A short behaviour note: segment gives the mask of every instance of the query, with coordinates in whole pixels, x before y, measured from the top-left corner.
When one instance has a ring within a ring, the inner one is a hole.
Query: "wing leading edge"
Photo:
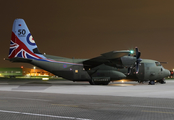
[[[121,65],[122,63],[121,64],[121,60],[120,58],[122,57],[130,54],[130,51],[128,50],[123,50],[121,51],[113,51],[101,54],[102,55],[94,58],[93,58],[83,61],[84,66],[88,69],[89,68],[93,68],[99,65],[104,64],[113,64],[117,65],[115,64]]]

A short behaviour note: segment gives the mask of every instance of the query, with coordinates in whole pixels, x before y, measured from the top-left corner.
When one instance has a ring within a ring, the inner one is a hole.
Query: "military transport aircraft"
[[[132,51],[128,50],[117,51],[113,51],[102,54],[100,56],[90,59],[73,59],[49,55],[43,54],[40,53],[36,44],[24,20],[22,19],[15,19],[13,25],[11,38],[9,54],[8,59],[12,62],[21,62],[28,63],[43,69],[63,78],[74,81],[88,81],[91,85],[95,85],[100,84],[107,85],[111,81],[119,80],[124,78],[142,80],[140,81],[149,80],[153,82],[156,80],[163,80],[167,76],[169,71],[165,69],[161,66],[156,64],[160,62],[149,60],[144,60],[140,59],[140,53],[136,47],[136,55],[134,56],[130,55]],[[159,71],[161,72],[156,72]]]

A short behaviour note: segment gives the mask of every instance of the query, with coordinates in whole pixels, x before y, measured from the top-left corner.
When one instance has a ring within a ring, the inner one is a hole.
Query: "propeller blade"
[[[136,66],[136,74],[138,74],[139,70],[139,68],[137,64]]]
[[[130,75],[131,71],[131,66],[130,68],[129,66],[127,75]]]
[[[137,57],[139,53],[138,54],[139,50],[138,52],[138,47],[135,47],[136,57],[138,59]]]
[[[136,57],[138,58],[136,59],[139,59],[141,55],[141,52],[138,52]]]

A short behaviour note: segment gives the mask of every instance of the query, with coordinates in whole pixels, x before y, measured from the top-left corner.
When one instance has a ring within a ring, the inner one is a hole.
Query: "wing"
[[[97,66],[102,64],[106,64],[112,66],[119,67],[122,63],[120,58],[122,57],[130,54],[130,51],[128,50],[124,50],[120,51],[113,51],[101,54],[102,55],[91,59],[89,59],[85,61],[83,61],[83,62],[85,69],[93,68]]]

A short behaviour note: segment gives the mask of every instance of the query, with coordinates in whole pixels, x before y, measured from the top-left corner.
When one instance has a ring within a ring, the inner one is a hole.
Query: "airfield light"
[[[130,50],[130,54],[133,54],[135,52],[132,50]]]
[[[36,76],[35,71],[36,67],[35,66],[33,67],[34,71],[34,76]]]
[[[45,81],[49,80],[49,78],[42,78],[43,81]]]

